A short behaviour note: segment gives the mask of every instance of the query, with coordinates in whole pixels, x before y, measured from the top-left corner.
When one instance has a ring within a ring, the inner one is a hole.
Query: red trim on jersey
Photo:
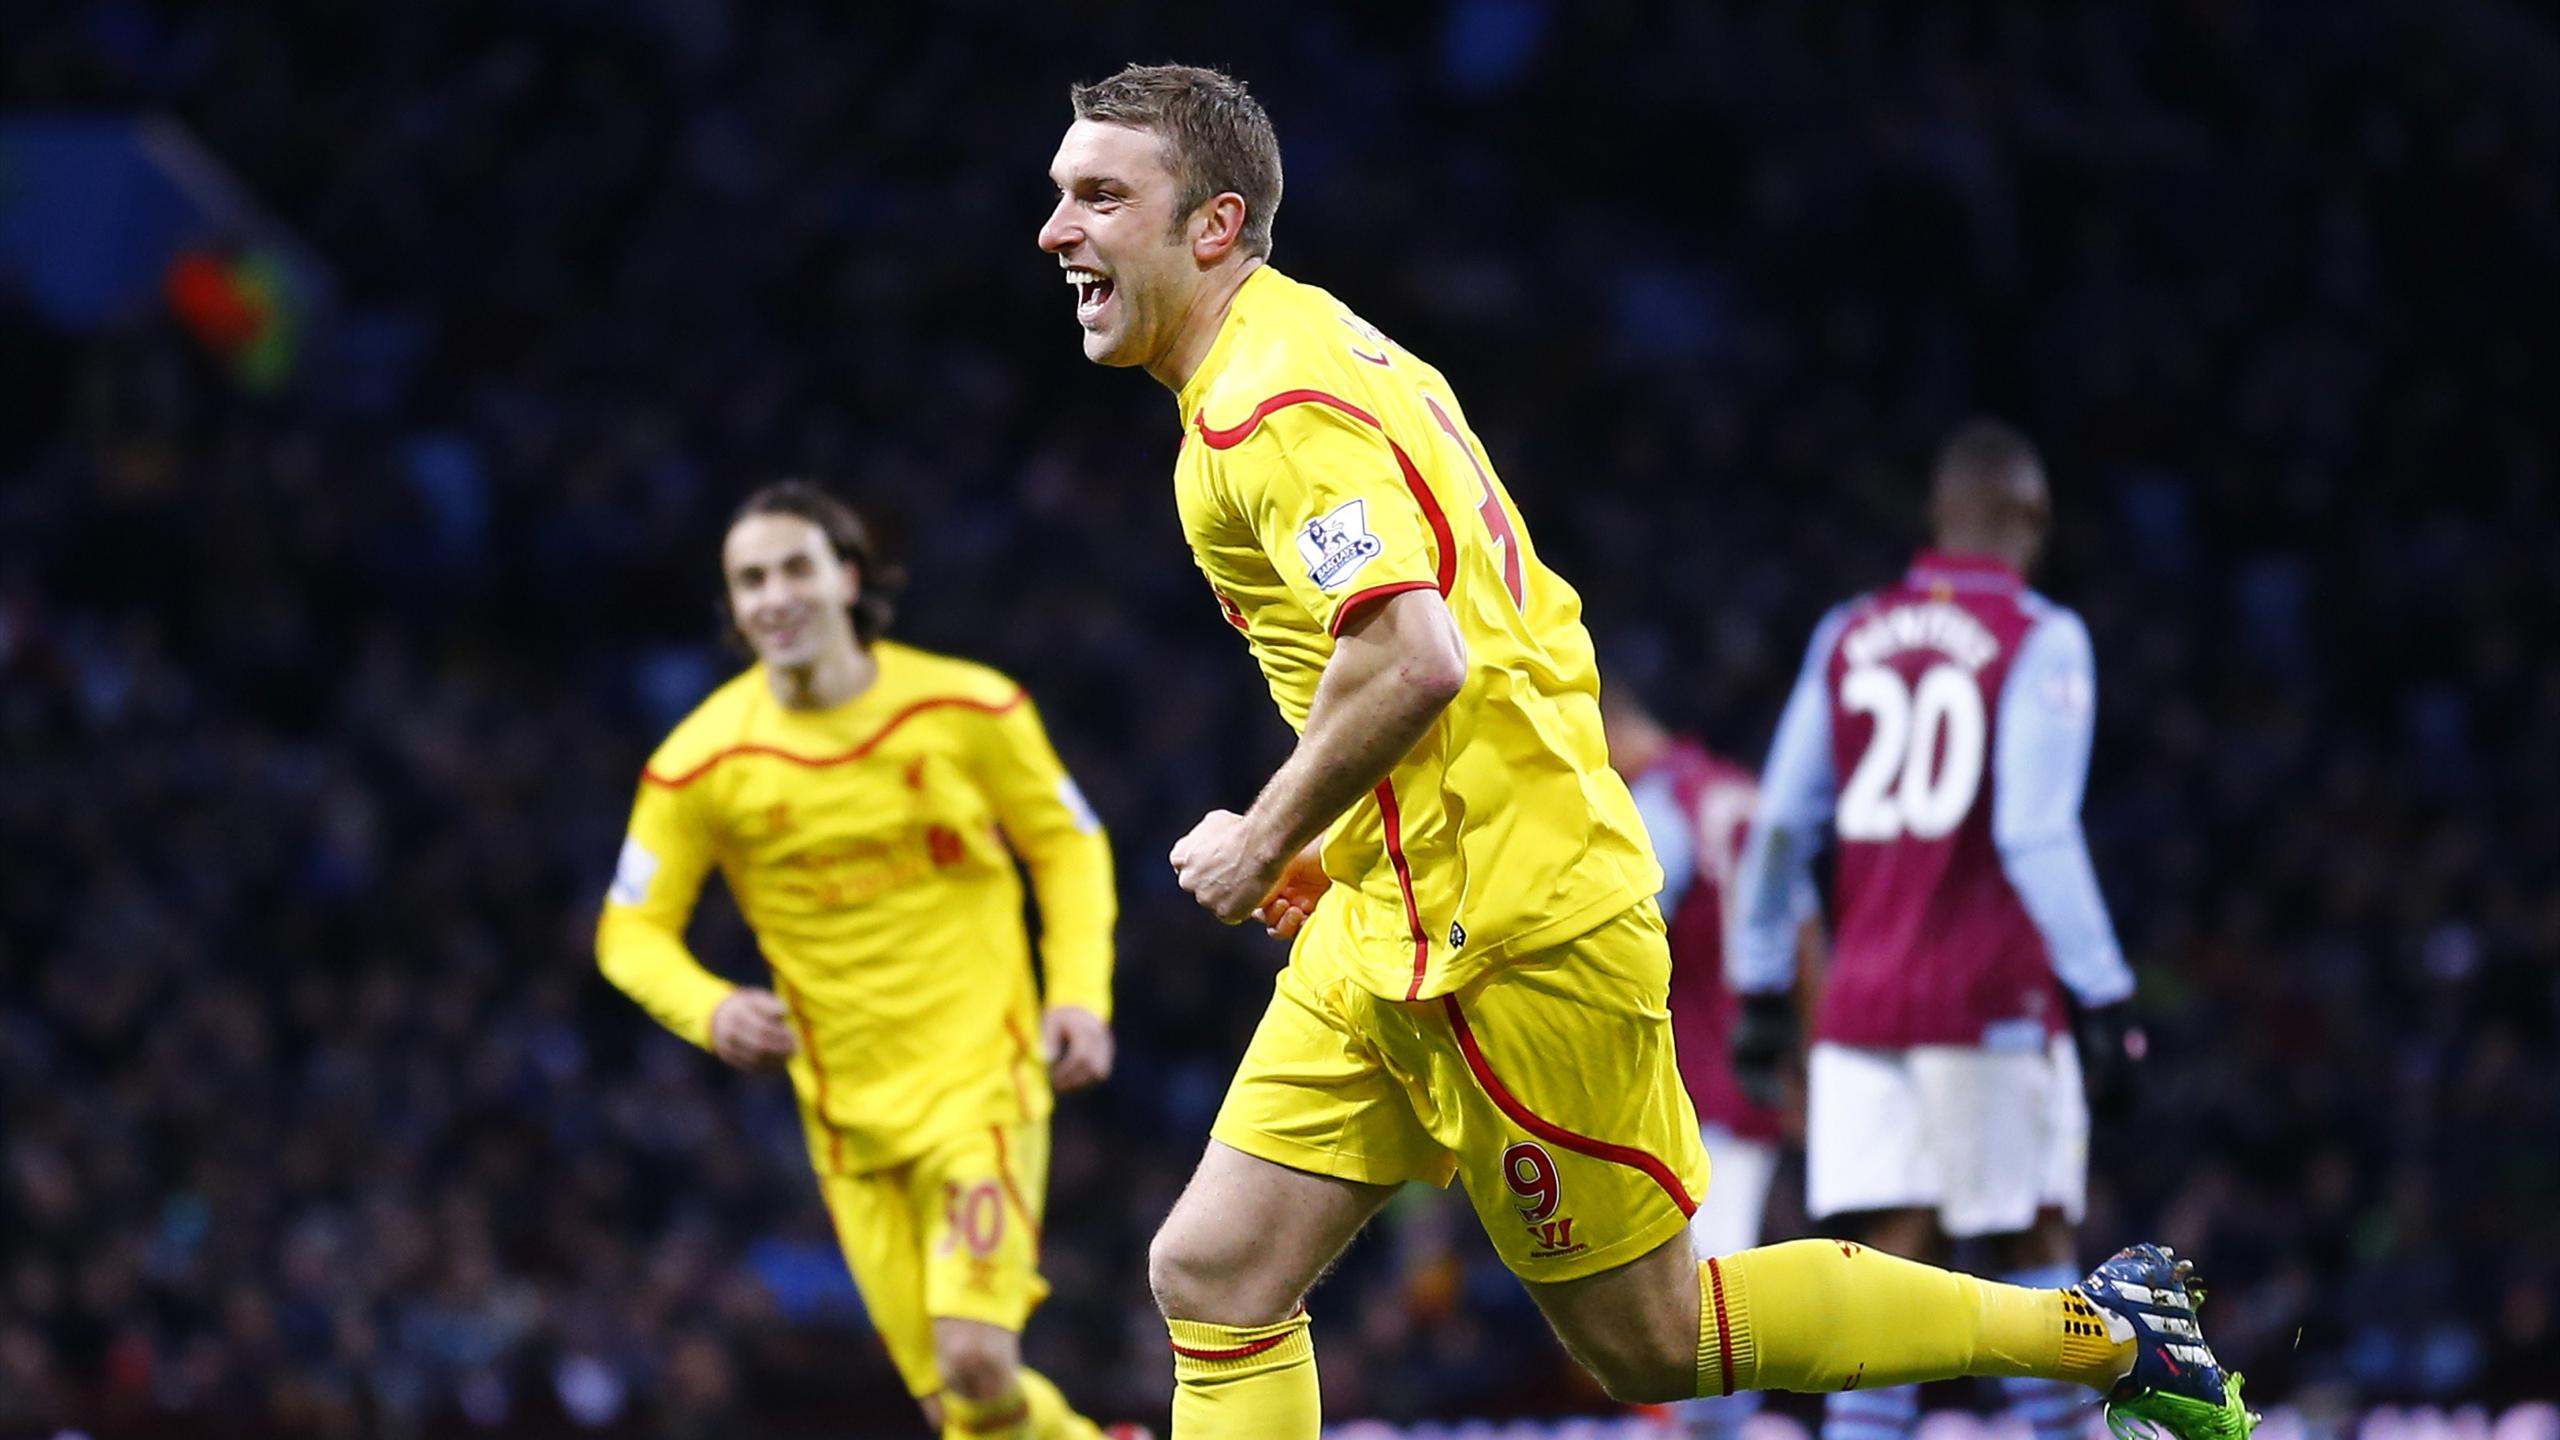
[[[999,1179],[1004,1193],[1011,1202],[1034,1240],[1036,1256],[1042,1243],[1042,1232],[1040,1222],[1025,1202],[1011,1171],[1003,1129],[1000,1125],[991,1125],[990,1130],[995,1146]]]
[[[1710,1256],[1706,1262],[1711,1284],[1718,1334],[1724,1395],[1734,1394],[1735,1384],[1733,1347],[1730,1335],[1725,1286],[1718,1261]]]
[[[1016,1052],[1014,1059],[1008,1066],[1008,1073],[1015,1091],[1021,1121],[1027,1123],[1032,1119],[1031,1110],[1021,1076],[1021,1066],[1031,1058],[1033,1050],[1010,1011],[1004,1016],[1006,1028],[1015,1046]]]
[[[1433,534],[1438,553],[1436,588],[1443,597],[1449,595],[1454,585],[1457,559],[1455,538],[1446,514],[1411,458],[1391,437],[1387,437],[1414,498],[1423,511]]]
[[[947,706],[973,709],[989,714],[1003,714],[1023,702],[1027,693],[1019,689],[1001,704],[956,696],[932,697],[914,702],[894,714],[878,731],[844,754],[826,757],[808,757],[766,745],[742,744],[716,752],[691,769],[671,778],[644,769],[645,781],[670,788],[683,788],[724,760],[742,755],[765,755],[808,768],[825,768],[856,761],[867,755],[899,727],[922,711]]]
[[[1505,1087],[1488,1063],[1454,995],[1440,997],[1459,1047],[1481,1086],[1510,1119],[1534,1136],[1585,1155],[1637,1169],[1651,1178],[1671,1197],[1684,1216],[1693,1215],[1697,1204],[1668,1164],[1649,1152],[1600,1140],[1569,1131],[1535,1114]]]
[[[1337,609],[1327,631],[1338,638],[1345,623],[1357,609],[1367,604],[1398,593],[1434,588],[1432,582],[1420,581],[1402,581],[1374,586],[1356,593],[1345,599]]]
[[[777,974],[776,983],[800,1037],[802,1052],[807,1057],[814,1081],[812,1105],[829,1136],[829,1173],[842,1173],[843,1134],[827,1115],[826,1104],[829,1082],[815,1039],[813,1029],[802,1008],[796,988]]]
[[[1299,404],[1312,402],[1329,405],[1375,428],[1384,430],[1377,418],[1366,411],[1330,393],[1310,388],[1301,388],[1278,393],[1258,403],[1245,420],[1233,427],[1213,428],[1207,425],[1204,408],[1195,418],[1195,424],[1204,442],[1214,449],[1229,449],[1243,443],[1271,413]]]
[[[1321,390],[1300,389],[1281,392],[1259,403],[1242,423],[1224,430],[1208,427],[1204,411],[1195,416],[1195,424],[1204,442],[1216,449],[1229,449],[1244,442],[1271,413],[1302,403],[1326,404],[1378,430],[1393,452],[1405,480],[1432,531],[1437,548],[1436,587],[1445,598],[1453,589],[1456,570],[1455,539],[1448,518],[1413,460],[1375,416],[1345,400]]]
[[[1400,814],[1390,780],[1382,780],[1373,792],[1380,806],[1386,847],[1401,893],[1415,950],[1412,979],[1407,996],[1408,1001],[1418,999],[1428,963],[1428,935],[1424,928],[1412,884],[1409,864],[1402,848],[1400,832]]]

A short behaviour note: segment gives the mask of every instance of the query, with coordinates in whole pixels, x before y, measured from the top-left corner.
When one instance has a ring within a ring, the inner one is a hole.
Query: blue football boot
[[[2168,1247],[2143,1244],[2124,1249],[2095,1269],[2078,1289],[2095,1306],[2130,1326],[2136,1350],[2132,1369],[2104,1400],[2109,1429],[2121,1440],[2166,1434],[2177,1440],[2246,1440],[2259,1420],[2241,1401],[2242,1376],[2226,1371],[2207,1344],[2195,1317],[2204,1292],[2190,1261],[2177,1259]]]

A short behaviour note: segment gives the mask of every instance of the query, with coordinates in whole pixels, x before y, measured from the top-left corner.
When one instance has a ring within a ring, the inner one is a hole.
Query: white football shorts
[[[2078,1060],[2069,1036],[2054,1036],[2042,1049],[1927,1046],[1892,1049],[1815,1043],[1808,1061],[1807,1207],[1813,1218],[1903,1208],[1935,1209],[1944,1233],[1955,1239],[2026,1232],[2041,1207],[2058,1206],[2076,1224],[2085,1213],[2089,1116]],[[1718,1182],[1722,1179],[1722,1151],[1715,1151]]]

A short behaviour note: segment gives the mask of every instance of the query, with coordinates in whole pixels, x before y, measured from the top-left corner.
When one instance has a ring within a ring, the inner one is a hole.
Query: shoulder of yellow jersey
[[[1266,267],[1260,274],[1223,363],[1185,422],[1212,443],[1238,444],[1258,432],[1268,417],[1313,392],[1374,421],[1379,409],[1370,392],[1384,373],[1407,358],[1329,292]],[[1363,361],[1361,351],[1380,358]]]
[[[652,754],[645,769],[647,779],[662,784],[682,784],[722,754],[740,744],[753,725],[758,710],[772,701],[761,666],[752,666],[719,686],[678,723]]]
[[[940,701],[961,703],[977,708],[1004,709],[1024,694],[1024,687],[1004,673],[986,664],[889,641],[880,641],[873,649],[880,662],[879,684],[883,698],[908,703]]]

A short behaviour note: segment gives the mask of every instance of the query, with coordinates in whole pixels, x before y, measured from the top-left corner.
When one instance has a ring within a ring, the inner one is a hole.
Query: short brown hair
[[[1098,83],[1072,85],[1070,99],[1076,118],[1154,132],[1166,148],[1168,164],[1179,186],[1175,226],[1220,193],[1234,192],[1245,200],[1246,217],[1240,243],[1247,254],[1268,259],[1271,250],[1273,222],[1282,197],[1283,179],[1278,141],[1267,113],[1241,82],[1215,69],[1169,64],[1152,66],[1129,65]]]
[[[866,648],[884,634],[894,613],[894,601],[906,581],[902,568],[883,562],[866,520],[852,506],[811,481],[794,478],[767,483],[750,494],[732,515],[728,528],[759,515],[790,515],[815,524],[825,535],[837,559],[854,567],[860,582],[860,592],[850,609],[856,637]],[[727,601],[727,586],[723,584],[721,605],[733,643],[741,640]]]

